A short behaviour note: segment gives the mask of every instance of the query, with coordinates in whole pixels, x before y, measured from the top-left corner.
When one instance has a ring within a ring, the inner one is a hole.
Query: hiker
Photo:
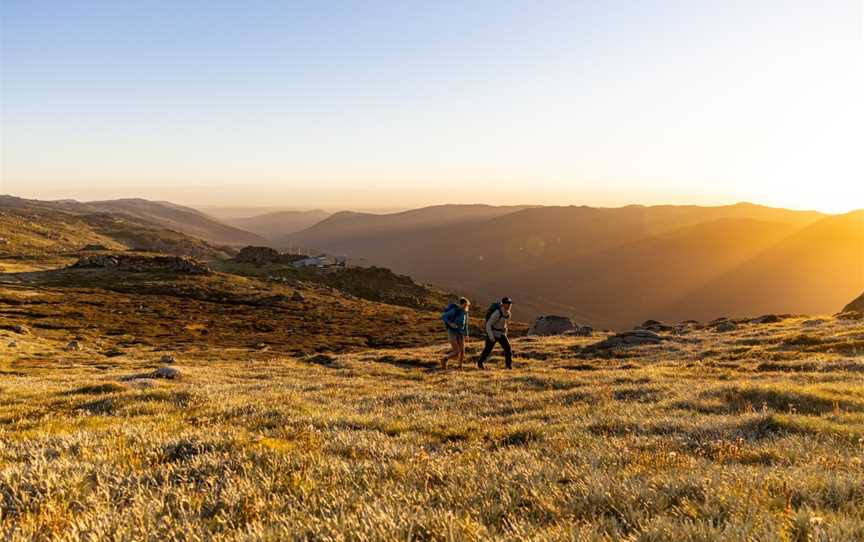
[[[484,348],[478,360],[477,365],[479,369],[484,369],[484,364],[491,353],[496,343],[500,343],[504,351],[506,366],[507,369],[512,369],[512,350],[507,335],[508,327],[508,322],[512,313],[512,299],[508,297],[504,297],[498,302],[493,303],[487,312],[485,329],[486,333]]]
[[[442,315],[442,319],[447,329],[448,335],[448,339],[452,349],[441,361],[441,368],[446,370],[449,359],[456,359],[461,370],[465,352],[465,343],[468,333],[468,313],[470,306],[470,302],[467,298],[461,297],[457,305],[452,303],[446,307]]]

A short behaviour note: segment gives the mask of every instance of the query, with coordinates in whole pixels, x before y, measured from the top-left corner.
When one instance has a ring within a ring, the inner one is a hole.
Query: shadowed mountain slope
[[[328,212],[316,209],[309,211],[281,211],[240,218],[226,220],[226,222],[238,228],[254,233],[270,240],[281,240],[284,236],[289,235],[308,228],[331,216]]]
[[[827,217],[818,213],[792,211],[746,204],[718,207],[673,206],[606,208],[576,207],[546,207],[525,209],[502,216],[460,224],[396,230],[369,230],[344,233],[345,228],[328,227],[328,220],[293,237],[297,242],[358,257],[454,290],[491,298],[505,294],[518,297],[522,314],[528,317],[544,313],[562,313],[599,326],[624,327],[651,317],[686,318],[703,304],[701,286],[742,265],[802,230]],[[738,315],[760,306],[733,292],[726,295]],[[837,310],[824,302],[816,313]],[[779,270],[765,270],[774,276]],[[688,296],[679,304],[683,292]]]

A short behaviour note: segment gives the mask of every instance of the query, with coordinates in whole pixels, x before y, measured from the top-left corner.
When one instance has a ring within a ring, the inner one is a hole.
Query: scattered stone
[[[176,360],[174,356],[170,354],[165,354],[160,358],[160,362],[164,364],[172,364],[176,362]]]
[[[291,296],[290,300],[294,302],[305,302],[305,296],[298,291],[294,291],[293,295]]]
[[[31,334],[30,330],[26,326],[19,324],[13,324],[7,328],[18,334],[23,335],[29,335]]]
[[[570,318],[561,316],[548,315],[538,317],[528,332],[529,335],[560,335],[575,329],[575,325]]]
[[[70,352],[75,352],[83,350],[80,344],[79,341],[75,340],[71,340],[73,341],[69,341],[65,347],[65,351]]]
[[[161,367],[152,372],[147,375],[148,378],[159,379],[168,379],[172,380],[181,378],[182,374],[178,369],[168,366],[164,366],[166,367]]]
[[[17,346],[17,342],[15,341],[11,341],[8,345],[9,348],[16,348]]]
[[[111,348],[103,352],[103,355],[107,357],[117,357],[123,355],[124,353],[123,351],[117,348]]]

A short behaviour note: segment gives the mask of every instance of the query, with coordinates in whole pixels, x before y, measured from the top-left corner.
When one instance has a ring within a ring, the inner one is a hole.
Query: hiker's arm
[[[495,311],[491,317],[487,320],[485,328],[486,333],[490,340],[495,341],[493,326],[497,322],[500,317],[499,311]]]

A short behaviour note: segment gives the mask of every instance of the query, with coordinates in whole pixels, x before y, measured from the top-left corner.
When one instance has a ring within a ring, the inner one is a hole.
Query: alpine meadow
[[[0,0],[0,538],[3,542],[550,541],[607,542],[858,542],[864,540],[864,84],[864,7],[860,0],[597,1],[337,2],[137,2]]]

